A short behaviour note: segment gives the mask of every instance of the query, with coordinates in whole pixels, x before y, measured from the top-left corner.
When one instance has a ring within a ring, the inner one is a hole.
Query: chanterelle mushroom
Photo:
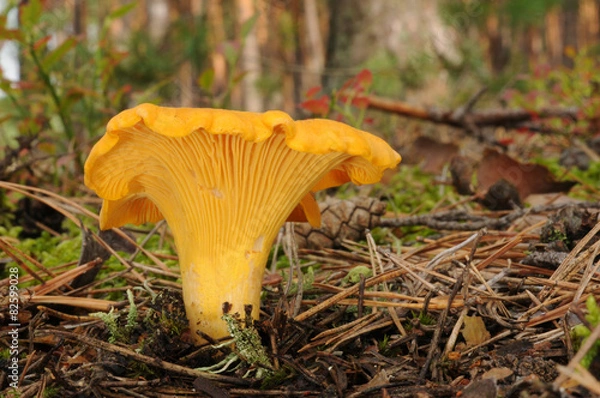
[[[198,342],[204,341],[196,334],[198,330],[216,339],[227,336],[226,324],[221,318],[225,307],[232,313],[244,314],[244,305],[252,305],[252,317],[258,319],[262,278],[272,243],[284,221],[307,221],[318,227],[321,214],[311,192],[351,181],[358,184],[376,183],[385,169],[396,167],[401,158],[390,146],[378,137],[331,120],[312,120],[294,121],[284,112],[269,111],[262,114],[213,109],[169,108],[143,104],[118,114],[108,124],[106,133],[93,148],[85,165],[85,184],[104,199],[100,215],[100,227],[105,229],[131,223],[155,222],[164,218],[171,228],[179,255],[184,300],[191,329]]]

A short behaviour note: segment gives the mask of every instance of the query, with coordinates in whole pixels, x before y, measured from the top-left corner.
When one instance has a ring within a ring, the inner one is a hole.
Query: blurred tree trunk
[[[393,58],[395,62],[394,68],[410,68],[423,59],[440,57],[459,65],[462,61],[456,49],[456,39],[451,29],[442,22],[439,13],[439,0],[343,0],[329,0],[330,18],[326,57],[326,73],[322,82],[327,91],[340,86],[343,81],[356,74],[369,61],[374,59]],[[428,87],[420,87],[420,98],[414,98],[415,102],[425,102],[444,94],[446,74],[441,74],[423,83]],[[376,76],[384,86],[385,75]],[[410,95],[418,93],[415,89]]]
[[[86,27],[87,25],[86,20],[87,15],[86,6],[87,4],[85,0],[75,0],[73,4],[73,31],[76,36],[85,36],[87,32],[86,31]]]
[[[554,9],[550,10],[545,19],[545,40],[550,64],[557,65],[562,62],[563,45],[560,18],[560,9],[556,6]]]
[[[599,19],[599,4],[598,0],[581,0],[579,6],[579,16],[578,33],[579,43],[581,48],[588,47],[596,41],[600,32]]]
[[[331,72],[323,78],[323,84],[327,92],[338,86],[352,74],[350,73],[344,74],[341,72],[335,74],[330,71],[346,68],[350,65],[356,65],[366,61],[372,46],[357,45],[361,40],[361,36],[370,36],[368,30],[377,28],[377,24],[374,24],[367,10],[368,7],[376,1],[366,2],[362,0],[347,0],[343,1],[333,0],[329,0],[330,16],[330,30],[327,44],[326,61],[327,69]]]
[[[303,36],[305,40],[304,47],[306,50],[304,54],[306,70],[302,77],[302,83],[305,88],[309,88],[320,85],[321,76],[325,65],[325,53],[321,31],[317,4],[316,0],[304,0],[304,25],[306,33]]]
[[[536,26],[530,26],[525,29],[524,34],[525,48],[525,52],[528,56],[529,64],[532,65],[537,62],[542,54],[543,48],[543,42],[540,28]]]
[[[577,51],[578,47],[578,38],[577,34],[578,18],[578,0],[564,0],[562,13],[563,15],[562,27],[563,33],[563,48],[562,61],[564,65],[571,67],[573,66],[573,59],[565,53],[564,48],[570,47]]]
[[[488,48],[488,55],[491,68],[494,73],[501,73],[508,62],[510,55],[510,49],[505,44],[503,34],[502,23],[498,14],[494,12],[489,15],[486,21]]]
[[[299,21],[301,17],[300,4],[300,0],[293,0],[286,11],[290,14],[288,26],[279,26],[282,32],[288,31],[284,35],[286,38],[283,43],[283,51],[285,64],[292,66],[284,71],[282,92],[283,96],[283,110],[292,115],[296,113],[296,105],[299,101],[298,90],[301,86],[301,71],[294,66],[299,64],[302,58],[301,47],[299,40]]]
[[[244,41],[241,58],[241,70],[245,74],[241,84],[242,90],[242,107],[244,110],[258,112],[263,110],[262,98],[257,86],[257,82],[260,76],[261,65],[260,62],[260,51],[256,31],[256,27],[252,27],[245,38],[239,38]],[[256,11],[252,0],[237,0],[238,14],[238,22],[240,27],[255,15]]]
[[[179,67],[177,74],[177,86],[179,89],[179,106],[184,107],[192,107],[196,105],[195,93],[196,79],[194,68],[190,59],[185,59]],[[188,31],[193,32],[195,28],[196,18],[202,11],[202,0],[171,0],[171,5],[170,10],[176,15],[169,15],[167,8],[167,19],[169,22],[173,20],[180,20],[188,26]]]
[[[220,1],[208,1],[207,7],[208,19],[211,25],[209,33],[211,35],[212,47],[216,50],[211,52],[211,65],[214,72],[214,77],[212,89],[212,95],[216,97],[222,96],[227,88],[227,63],[223,52],[218,49],[225,42],[226,38],[223,15],[223,8]]]

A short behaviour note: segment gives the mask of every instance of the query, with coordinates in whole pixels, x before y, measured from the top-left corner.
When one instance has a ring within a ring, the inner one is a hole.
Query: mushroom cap
[[[127,139],[123,133],[127,131],[148,129],[165,137],[184,137],[195,132],[216,135],[236,135],[249,142],[262,142],[277,134],[285,135],[285,144],[292,150],[314,154],[345,153],[348,158],[321,178],[289,216],[288,221],[308,221],[316,225],[320,219],[318,207],[312,197],[312,192],[352,182],[358,185],[374,183],[380,180],[384,171],[397,165],[402,158],[385,141],[371,134],[332,120],[316,119],[295,121],[286,113],[279,111],[269,111],[262,113],[200,108],[177,108],[161,107],[150,104],[143,104],[124,111],[109,120],[106,133],[93,148],[85,164],[85,184],[105,200],[100,218],[100,224],[103,229],[120,226],[129,223],[159,222],[163,216],[155,204],[137,189],[135,180],[124,178],[116,178],[115,174],[126,172],[117,164],[102,167],[103,157],[122,139]]]

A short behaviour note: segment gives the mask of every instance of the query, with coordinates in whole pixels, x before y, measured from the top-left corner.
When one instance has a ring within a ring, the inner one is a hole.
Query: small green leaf
[[[19,42],[23,42],[23,35],[21,31],[17,29],[9,29],[5,27],[5,22],[3,22],[0,18],[0,40],[15,40]]]
[[[44,70],[48,70],[58,61],[70,50],[74,47],[77,43],[76,39],[72,37],[69,37],[60,45],[52,51],[45,56],[41,63]]]
[[[3,78],[1,78],[0,81],[0,90],[5,92],[9,92],[12,91],[12,83],[9,81]]]
[[[214,81],[215,73],[214,69],[206,69],[199,77],[197,82],[200,87],[201,88],[206,91],[210,91],[212,88]]]
[[[25,27],[31,27],[35,25],[39,22],[43,10],[42,5],[40,0],[30,0],[21,7],[20,12],[20,18],[21,24]]]
[[[237,62],[239,57],[240,49],[239,44],[229,41],[223,43],[222,50],[228,66],[234,66]]]
[[[130,12],[137,6],[137,2],[132,2],[119,7],[110,13],[109,12],[108,19],[112,20],[120,18],[124,16]]]
[[[234,85],[234,86],[240,83],[244,78],[247,74],[249,72],[241,72],[237,74],[232,78],[232,85]]]
[[[259,16],[259,15],[258,11],[254,15],[243,23],[240,31],[242,39],[245,39],[253,28],[254,27]]]

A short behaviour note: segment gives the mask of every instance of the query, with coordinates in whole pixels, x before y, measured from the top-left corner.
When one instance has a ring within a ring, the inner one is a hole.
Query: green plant
[[[262,343],[259,335],[256,329],[250,325],[242,326],[240,319],[229,314],[224,314],[222,318],[227,323],[227,327],[235,345],[235,351],[239,358],[255,368],[256,378],[261,379],[272,374],[273,367],[269,357]]]
[[[373,76],[370,70],[364,69],[355,76],[347,80],[339,89],[334,91],[331,95],[323,92],[320,86],[314,87],[308,90],[305,95],[306,100],[299,104],[301,108],[306,110],[317,116],[324,118],[329,118],[345,122],[356,128],[361,128],[366,119],[366,113],[368,102],[366,96],[370,91],[373,81]]]
[[[315,272],[313,267],[309,266],[306,270],[306,272],[303,272],[302,279],[302,287],[303,291],[307,291],[311,289],[313,284],[315,280]],[[298,283],[293,281],[290,286],[288,291],[288,295],[295,295],[298,291]],[[283,270],[282,275],[285,281],[289,276]],[[294,272],[289,269],[288,269],[289,272]]]
[[[596,131],[592,125],[600,115],[600,64],[595,53],[590,49],[577,52],[572,48],[568,48],[566,52],[573,61],[573,67],[562,66],[553,69],[546,65],[542,64],[535,66],[532,73],[521,75],[515,83],[514,87],[505,91],[504,99],[510,106],[523,108],[535,112],[543,108],[563,106],[564,107],[577,107],[578,115],[576,120],[566,116],[550,118],[546,123],[549,128],[562,133],[589,136]]]
[[[116,342],[121,340],[123,335],[121,332],[117,322],[120,316],[118,312],[114,311],[114,308],[112,308],[108,313],[100,312],[95,313],[91,313],[90,316],[96,317],[102,320],[107,328],[109,332],[109,336],[108,341],[113,344]]]
[[[108,341],[111,343],[121,342],[128,343],[134,329],[138,326],[137,315],[138,313],[134,298],[132,291],[128,289],[127,294],[128,300],[130,305],[128,310],[126,323],[123,327],[118,322],[121,314],[113,309],[111,309],[108,313],[100,312],[89,314],[102,320],[106,326],[109,332],[109,336]]]
[[[10,349],[7,348],[5,349],[0,350],[0,360],[6,360],[10,358],[11,356]]]
[[[387,334],[385,334],[381,340],[377,342],[379,352],[385,355],[385,354],[389,349],[389,344],[390,336]]]
[[[115,68],[115,80],[121,86],[130,85],[134,90],[143,93],[136,98],[136,103],[149,102],[168,102],[179,97],[181,81],[174,76],[187,62],[193,75],[206,68],[209,60],[208,23],[204,15],[185,15],[185,18],[178,18],[170,22],[163,38],[156,38],[146,30],[132,30],[127,40],[128,55]]]
[[[10,389],[6,390],[0,394],[0,398],[18,398],[22,396],[20,391],[16,389]]]
[[[592,333],[589,327],[594,328],[600,324],[600,307],[593,295],[590,295],[586,301],[586,308],[588,313],[585,317],[586,321],[588,322],[590,327],[583,324],[577,325],[571,330],[571,335],[575,343],[576,348],[579,348],[587,339]],[[581,361],[581,365],[587,369],[598,355],[600,354],[600,339],[597,339]]]
[[[417,323],[422,325],[429,326],[435,325],[436,319],[428,313],[421,312],[411,311],[413,321],[409,321],[404,324],[406,330],[408,331],[412,330],[414,326],[413,322],[417,322]]]
[[[43,396],[45,398],[52,398],[60,396],[59,394],[61,393],[61,388],[57,386],[52,386],[50,387],[46,387],[44,391]]]
[[[360,266],[356,266],[349,270],[348,274],[342,279],[342,285],[344,286],[350,284],[355,284],[360,282],[361,277],[368,278],[372,276],[373,272],[371,268],[363,265],[358,265]]]
[[[432,184],[431,179],[431,175],[422,171],[419,165],[415,166],[405,165],[398,169],[387,186],[382,187],[384,196],[388,197],[393,210],[400,213],[425,212],[432,210],[441,199],[448,195],[454,194],[452,188],[447,186]]]
[[[125,5],[111,12],[101,20],[99,15],[97,22],[101,27],[97,39],[72,35],[60,36],[69,15],[65,8],[45,9],[41,0],[31,0],[20,5],[20,26],[15,29],[4,28],[10,6],[0,13],[0,40],[13,40],[21,50],[21,80],[13,83],[4,76],[0,76],[0,88],[7,97],[0,99],[0,119],[1,127],[0,144],[6,148],[5,157],[10,150],[18,149],[22,152],[19,160],[23,162],[40,162],[45,159],[44,170],[56,177],[60,169],[71,175],[79,175],[83,170],[83,161],[89,139],[99,134],[109,117],[118,109],[122,108],[124,96],[129,90],[129,86],[118,86],[114,84],[113,75],[115,66],[124,58],[125,54],[116,50],[107,38],[110,24],[135,8],[135,2]]]

